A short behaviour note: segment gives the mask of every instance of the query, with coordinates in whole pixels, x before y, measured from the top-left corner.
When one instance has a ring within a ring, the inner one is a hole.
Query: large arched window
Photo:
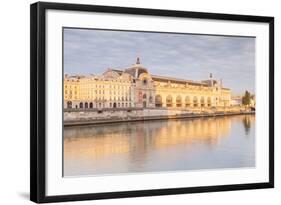
[[[181,96],[177,96],[176,101],[176,106],[178,107],[182,107],[182,100]]]
[[[205,105],[205,100],[203,96],[200,98],[200,103],[201,107],[204,107]]]
[[[79,104],[79,108],[83,108],[83,103],[81,101]]]
[[[198,99],[195,95],[195,97],[193,97],[193,105],[194,107],[198,107]]]
[[[166,99],[166,106],[168,107],[172,107],[173,103],[172,96],[170,95],[168,95]]]
[[[155,106],[158,107],[162,107],[162,99],[161,95],[156,95],[155,100]]]
[[[190,101],[190,97],[188,96],[186,96],[185,101],[185,105],[186,107],[190,107],[191,103]]]
[[[85,102],[85,108],[88,108],[88,104],[89,103]]]
[[[94,103],[90,102],[89,107],[92,108],[93,108],[93,104]]]
[[[67,103],[67,108],[72,108],[72,103],[73,102],[69,101]]]

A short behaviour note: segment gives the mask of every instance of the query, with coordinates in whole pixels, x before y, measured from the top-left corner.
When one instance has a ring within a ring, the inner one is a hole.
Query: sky
[[[147,69],[150,74],[192,80],[205,80],[209,78],[209,73],[212,73],[214,78],[219,80],[222,79],[223,86],[231,89],[234,94],[242,94],[247,90],[255,94],[255,38],[251,37],[218,36],[208,35],[176,34],[167,33],[135,32],[87,29],[78,29],[64,28],[64,73],[72,75],[77,74],[93,74],[100,75],[109,68],[124,70],[136,62],[136,58],[139,57],[142,65]]]

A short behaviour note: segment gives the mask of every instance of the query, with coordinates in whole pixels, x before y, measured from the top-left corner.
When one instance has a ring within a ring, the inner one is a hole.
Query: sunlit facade
[[[185,109],[224,107],[230,106],[231,98],[231,90],[223,87],[221,82],[214,80],[211,73],[208,80],[198,81],[187,80],[161,76],[151,75],[146,68],[141,65],[138,57],[136,63],[130,67],[123,70],[109,69],[99,76],[95,75],[83,76],[71,76],[65,75],[64,80],[64,108],[73,109],[85,109],[136,108],[154,108]]]

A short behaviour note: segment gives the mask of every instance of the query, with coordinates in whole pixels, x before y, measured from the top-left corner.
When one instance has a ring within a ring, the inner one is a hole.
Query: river
[[[237,115],[209,118],[185,119],[173,120],[149,121],[109,124],[75,127],[64,127],[64,176],[75,176],[92,175],[132,173],[141,172],[155,172],[168,171],[191,170],[231,168],[255,167],[255,115]]]

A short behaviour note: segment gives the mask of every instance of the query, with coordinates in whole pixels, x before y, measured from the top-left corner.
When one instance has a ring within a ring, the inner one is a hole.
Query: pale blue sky
[[[124,69],[135,63],[137,55],[139,56],[142,64],[151,74],[174,77],[192,80],[201,80],[208,79],[209,73],[213,73],[214,78],[223,79],[223,86],[231,89],[234,94],[240,94],[247,90],[254,94],[255,86],[255,38],[249,37],[233,37],[204,35],[176,34],[139,32],[115,31],[80,29],[64,29],[64,72],[68,74],[102,74],[107,68]]]

